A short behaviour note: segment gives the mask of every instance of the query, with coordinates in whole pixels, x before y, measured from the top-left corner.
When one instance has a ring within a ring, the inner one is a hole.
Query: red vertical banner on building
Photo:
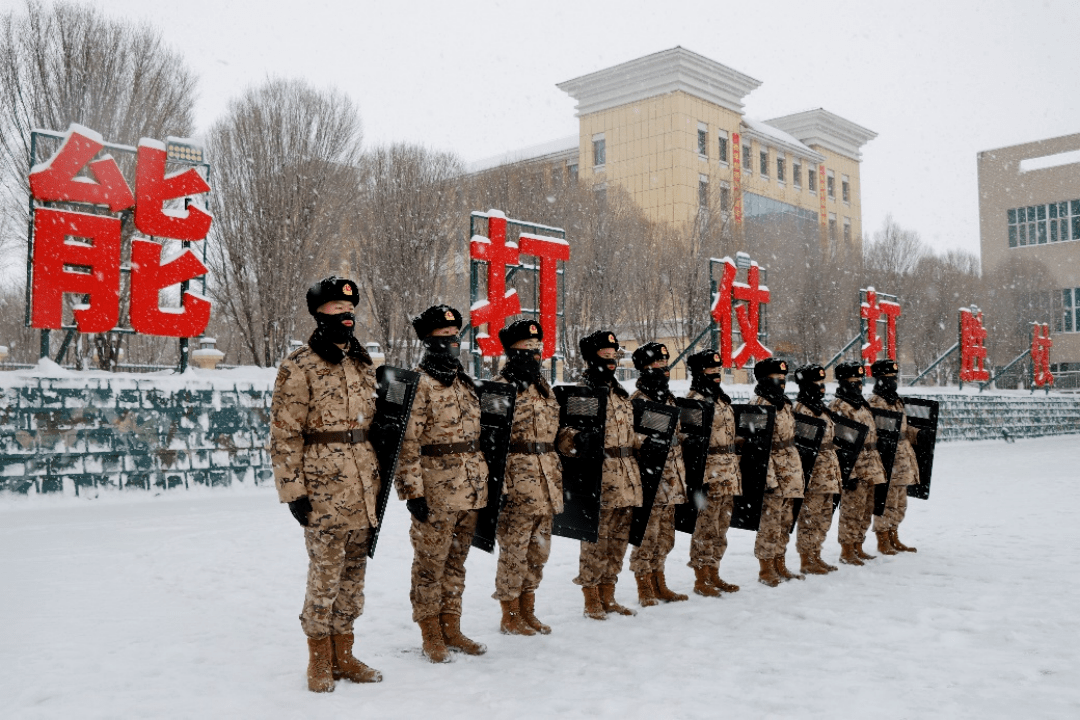
[[[1053,344],[1051,338],[1048,324],[1033,323],[1033,335],[1031,349],[1031,356],[1033,368],[1033,384],[1037,387],[1053,386],[1054,378],[1050,371],[1049,352]]]
[[[743,220],[743,211],[741,177],[742,159],[741,137],[739,133],[733,133],[732,136],[733,145],[732,150],[733,194],[732,201],[733,205],[732,212],[736,225],[741,225]]]
[[[961,382],[985,382],[989,380],[989,371],[986,365],[986,357],[987,353],[985,343],[987,332],[983,327],[982,313],[976,307],[960,309],[959,318],[959,335],[961,355],[961,364],[959,378]]]

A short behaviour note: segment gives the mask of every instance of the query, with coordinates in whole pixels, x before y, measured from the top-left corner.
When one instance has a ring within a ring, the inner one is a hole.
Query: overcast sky
[[[863,150],[862,185],[864,232],[875,232],[889,213],[937,249],[959,248],[979,252],[976,152],[1080,131],[1080,41],[1080,4],[1074,0],[904,0],[900,2],[853,0],[726,2],[722,1],[550,0],[539,2],[298,0],[106,0],[94,2],[111,14],[152,22],[202,77],[197,119],[201,132],[225,111],[230,97],[268,77],[301,77],[346,91],[360,106],[367,145],[399,141],[422,143],[472,161],[578,132],[573,101],[554,84],[679,44],[763,82],[746,100],[746,116],[760,120],[820,106],[879,133]],[[0,0],[6,8],[19,2]]]

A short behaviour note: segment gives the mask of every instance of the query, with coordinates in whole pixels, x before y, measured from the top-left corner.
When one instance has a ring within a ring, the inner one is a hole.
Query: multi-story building
[[[1033,258],[1044,265],[1055,289],[1054,306],[1052,371],[1073,373],[1080,370],[1080,133],[980,152],[978,158],[981,258],[983,272],[988,273],[1010,258]]]

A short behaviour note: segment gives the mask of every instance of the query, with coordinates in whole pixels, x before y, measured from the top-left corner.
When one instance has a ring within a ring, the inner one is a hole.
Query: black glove
[[[426,523],[429,516],[429,508],[425,497],[410,499],[406,500],[406,506],[410,513],[421,523]]]
[[[588,455],[594,451],[602,440],[599,432],[594,429],[589,431],[579,431],[574,437],[574,445],[575,451],[578,456]]]
[[[309,515],[312,510],[312,506],[308,496],[304,496],[298,499],[287,503],[291,513],[296,519],[301,526],[307,527],[309,523]]]

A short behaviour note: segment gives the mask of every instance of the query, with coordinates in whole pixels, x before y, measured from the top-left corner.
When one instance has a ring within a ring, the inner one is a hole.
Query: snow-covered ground
[[[300,529],[269,487],[165,494],[104,495],[96,499],[35,497],[0,501],[0,716],[7,718],[261,717],[476,718],[616,717],[621,718],[1080,718],[1080,573],[1077,569],[1078,436],[1017,441],[939,444],[932,500],[913,500],[900,537],[920,550],[771,589],[757,583],[751,533],[733,530],[721,576],[743,587],[737,595],[654,607],[601,623],[582,618],[580,590],[570,582],[577,567],[577,544],[557,537],[538,600],[538,615],[554,627],[553,635],[524,638],[498,634],[499,605],[492,598],[495,558],[474,549],[469,558],[463,629],[490,649],[483,658],[457,656],[451,665],[431,666],[419,654],[420,632],[410,620],[407,512],[393,500],[376,559],[369,564],[366,614],[357,622],[358,656],[384,672],[383,684],[362,686],[341,682],[331,695],[310,694],[305,683],[306,646],[296,617],[302,602],[306,561]],[[689,592],[688,537],[680,534],[668,565],[669,585]],[[633,578],[625,569],[616,596],[636,607]],[[824,556],[836,562],[835,522]],[[799,563],[792,546],[788,565]]]

